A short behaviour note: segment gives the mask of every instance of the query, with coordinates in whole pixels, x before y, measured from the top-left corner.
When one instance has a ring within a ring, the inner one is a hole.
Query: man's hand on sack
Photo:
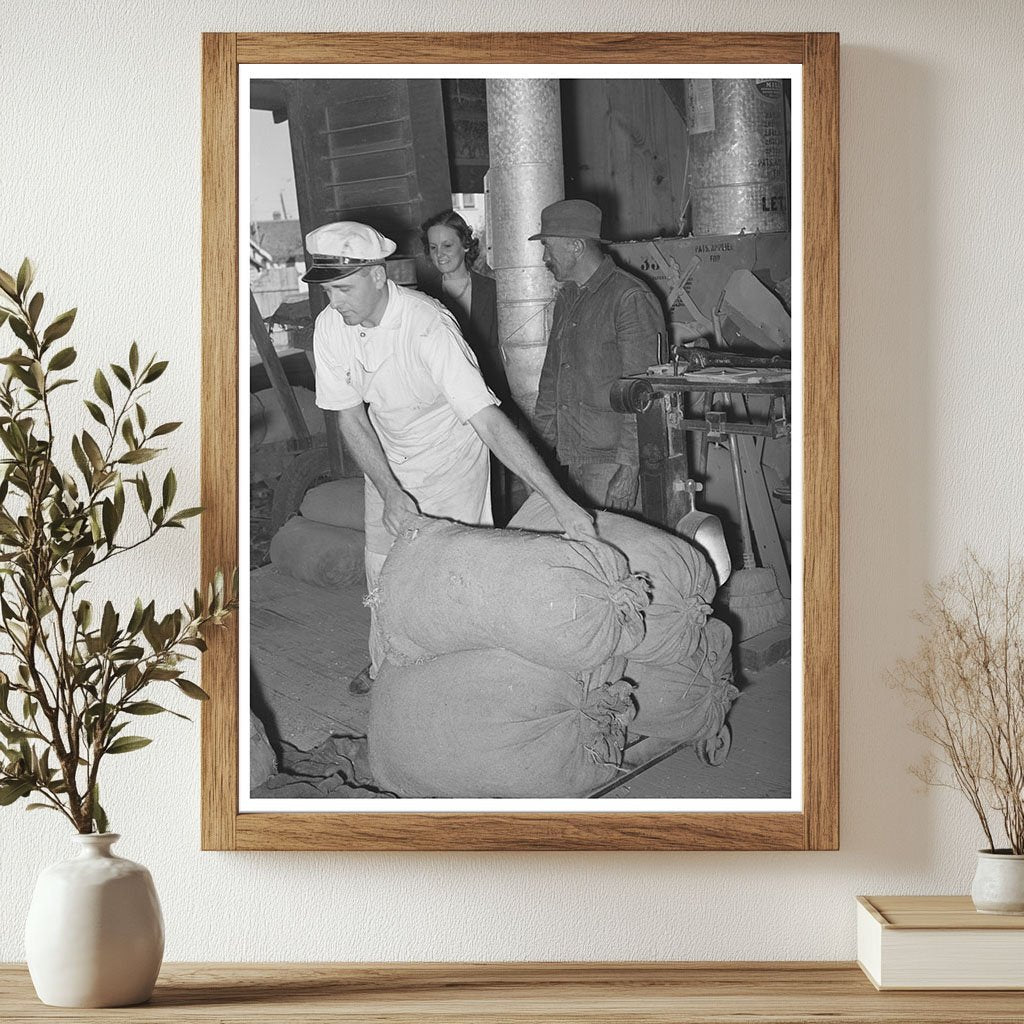
[[[567,538],[573,540],[597,540],[593,517],[577,504],[567,500],[564,506],[560,506],[556,510],[556,514]]]
[[[404,491],[397,487],[388,493],[384,500],[383,523],[388,532],[397,537],[402,535],[412,519],[419,514],[419,509],[414,499]]]
[[[606,502],[606,507],[614,509],[632,509],[635,505],[637,494],[639,476],[637,467],[620,465],[613,474],[609,481]]]

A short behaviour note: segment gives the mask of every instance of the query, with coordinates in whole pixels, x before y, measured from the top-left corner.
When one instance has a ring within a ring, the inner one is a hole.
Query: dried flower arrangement
[[[1008,848],[1000,843],[1003,853],[1024,854],[1024,561],[1008,559],[1004,573],[985,567],[973,553],[968,553],[961,565],[934,586],[927,586],[924,609],[914,617],[925,627],[915,657],[898,662],[894,681],[919,710],[912,727],[934,743],[940,755],[930,754],[911,771],[926,784],[959,789],[969,801],[980,821],[990,852],[999,852],[996,841],[1005,837]]]

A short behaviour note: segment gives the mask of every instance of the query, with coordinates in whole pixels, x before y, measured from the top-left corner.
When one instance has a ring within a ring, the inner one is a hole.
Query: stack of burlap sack
[[[697,740],[717,732],[736,693],[731,686],[731,637],[726,626],[708,618],[716,584],[705,559],[686,542],[659,529],[611,513],[597,513],[598,544],[565,539],[548,503],[534,494],[504,530],[468,527],[423,517],[391,550],[376,591],[367,598],[376,607],[378,636],[386,658],[371,692],[369,758],[376,785],[404,797],[500,798],[581,797],[611,781],[621,769],[627,728],[650,735]]]
[[[300,505],[299,514],[288,520],[272,539],[269,552],[271,562],[277,569],[305,582],[328,589],[349,585],[359,585],[365,581],[363,504],[364,478],[360,476],[330,481],[309,490]]]

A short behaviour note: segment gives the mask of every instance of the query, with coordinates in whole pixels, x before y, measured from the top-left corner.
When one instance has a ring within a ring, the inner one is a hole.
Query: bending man
[[[561,490],[537,454],[498,408],[498,401],[483,382],[476,360],[451,315],[438,301],[389,281],[383,263],[396,244],[365,224],[340,221],[314,230],[305,239],[313,264],[302,280],[324,286],[330,304],[317,317],[314,332],[317,406],[335,413],[346,446],[365,476],[365,558],[368,590],[373,590],[393,539],[417,513],[473,524],[491,524],[488,449],[550,503],[569,537],[594,537],[592,519]],[[354,692],[366,692],[379,667],[382,655],[371,623],[371,665],[350,684]]]

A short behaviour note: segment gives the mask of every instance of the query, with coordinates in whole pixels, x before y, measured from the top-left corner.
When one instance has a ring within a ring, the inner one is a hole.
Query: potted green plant
[[[923,627],[915,657],[898,662],[896,682],[918,710],[913,728],[936,745],[939,755],[930,754],[912,770],[925,784],[955,787],[968,799],[978,818],[988,846],[981,850],[971,896],[980,912],[1024,914],[1024,562],[1008,559],[1005,572],[990,570],[970,552],[960,567],[926,590],[924,609],[916,617]]]
[[[76,318],[74,308],[42,326],[43,294],[33,290],[33,267],[27,259],[15,276],[0,270],[0,326],[13,331],[15,347],[0,359],[0,654],[0,805],[24,804],[62,814],[74,828],[82,848],[79,857],[44,870],[37,885],[26,930],[26,952],[36,991],[45,1003],[76,1006],[127,1005],[149,998],[162,960],[163,934],[159,906],[148,870],[113,855],[107,814],[101,802],[101,768],[107,759],[139,750],[153,741],[131,726],[162,714],[186,717],[166,705],[159,691],[174,690],[198,701],[208,696],[187,674],[205,647],[203,631],[224,623],[234,608],[237,579],[226,585],[222,572],[181,607],[159,613],[154,601],[140,598],[126,611],[95,595],[91,579],[112,562],[129,562],[130,554],[165,531],[182,529],[201,509],[175,507],[176,479],[172,468],[157,483],[144,468],[160,456],[160,441],[181,424],[149,422],[142,401],[168,363],[142,357],[133,343],[124,363],[96,370],[84,406],[94,426],[65,434],[66,404],[56,418],[53,394],[78,382],[71,373],[78,354],[65,340]]]

